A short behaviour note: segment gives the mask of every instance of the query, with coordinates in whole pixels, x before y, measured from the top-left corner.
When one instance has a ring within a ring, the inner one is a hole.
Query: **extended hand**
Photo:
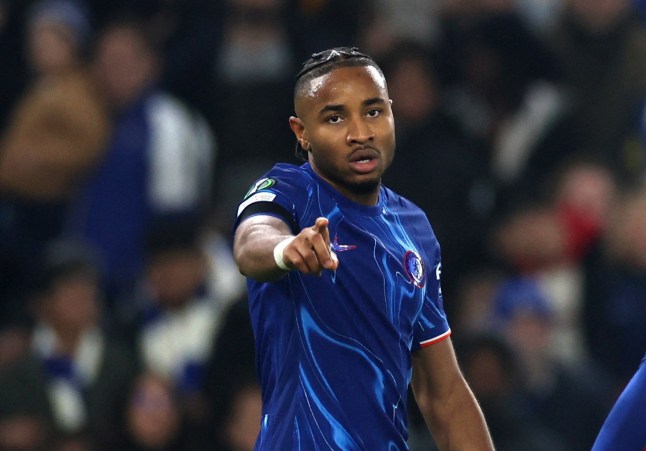
[[[328,227],[329,222],[327,218],[323,217],[318,217],[313,226],[303,229],[285,248],[283,252],[283,260],[289,267],[306,274],[312,274],[321,275],[323,269],[332,270],[336,270],[339,263],[335,253],[330,248],[330,239]]]

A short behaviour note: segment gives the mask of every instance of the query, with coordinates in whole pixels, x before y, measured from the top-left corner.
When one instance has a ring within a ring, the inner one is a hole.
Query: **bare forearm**
[[[458,384],[447,396],[428,401],[426,406],[420,408],[427,424],[439,448],[444,451],[463,450],[476,450],[489,451],[494,450],[482,412],[471,391],[466,384]]]
[[[273,251],[276,245],[291,236],[287,231],[281,231],[273,229],[261,224],[254,224],[244,229],[243,233],[239,237],[237,234],[234,244],[234,256],[240,272],[244,275],[260,281],[269,281],[276,280],[285,275],[285,271],[281,270],[277,265],[274,259]]]
[[[245,275],[260,281],[270,281],[277,280],[291,270],[296,270],[304,274],[322,275],[323,270],[335,270],[338,266],[338,260],[330,248],[328,226],[328,220],[323,217],[317,218],[315,224],[300,231],[297,236],[293,236],[286,223],[278,219],[268,216],[250,217],[238,227],[234,242],[234,256],[241,272]],[[276,250],[277,244],[289,239],[283,246]]]

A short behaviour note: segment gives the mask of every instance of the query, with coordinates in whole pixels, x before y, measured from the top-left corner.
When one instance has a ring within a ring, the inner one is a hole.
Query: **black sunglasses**
[[[369,60],[373,60],[370,56],[359,51],[357,47],[341,47],[326,50],[312,54],[312,55],[304,64],[302,69],[296,74],[296,80],[320,66],[332,61],[346,60],[352,58],[365,58]]]

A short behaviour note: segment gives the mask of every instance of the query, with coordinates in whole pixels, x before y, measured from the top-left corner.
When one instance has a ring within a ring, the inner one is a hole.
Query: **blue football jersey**
[[[638,369],[620,395],[605,421],[593,446],[592,451],[633,450],[640,451],[646,450],[646,356],[645,354]]]
[[[265,284],[248,278],[249,307],[256,341],[256,355],[263,395],[263,417],[256,450],[407,450],[407,391],[412,373],[411,352],[448,337],[450,330],[443,307],[440,279],[441,263],[439,244],[424,213],[410,202],[382,185],[377,206],[366,206],[350,201],[317,175],[309,165],[277,164],[254,185],[238,208],[237,224],[251,215],[266,214],[278,216],[290,224],[294,234],[314,224],[317,217],[328,217],[331,246],[340,261],[337,271],[324,271],[321,277],[291,271],[278,281]]]

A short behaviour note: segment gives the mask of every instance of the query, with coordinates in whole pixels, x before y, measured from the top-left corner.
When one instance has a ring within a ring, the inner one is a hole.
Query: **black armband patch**
[[[238,222],[239,223],[252,216],[258,215],[260,214],[274,216],[281,218],[287,223],[294,234],[298,233],[297,225],[292,216],[286,209],[277,203],[265,201],[260,201],[248,205],[239,215]]]

